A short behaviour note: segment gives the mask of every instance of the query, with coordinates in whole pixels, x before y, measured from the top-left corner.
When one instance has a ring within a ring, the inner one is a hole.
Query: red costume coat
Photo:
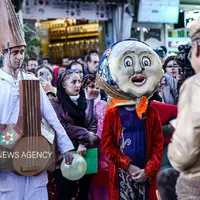
[[[163,126],[169,124],[169,121],[172,120],[172,119],[177,117],[178,111],[178,107],[175,105],[162,103],[160,102],[152,101],[150,104],[151,106],[157,110],[161,119],[161,123]],[[167,136],[164,138],[164,142],[165,144],[169,144],[171,142],[172,134],[171,136]]]
[[[161,120],[162,125],[165,125],[169,123],[169,122],[172,118],[176,118],[177,117],[178,109],[176,105],[162,103],[160,102],[153,101],[150,103],[151,107],[155,108],[158,112]]]
[[[118,147],[120,137],[122,128],[119,112],[119,108],[115,107],[108,110],[107,111],[104,121],[104,125],[103,130],[101,142],[102,142],[102,147],[103,151],[107,158],[111,161],[110,166],[109,179],[109,200],[120,200],[119,189],[118,174],[117,169],[120,168],[127,171],[128,166],[131,161],[131,159],[122,152],[120,150]],[[155,191],[156,189],[156,176],[158,171],[159,171],[162,160],[163,146],[163,136],[160,118],[156,110],[152,107],[148,107],[145,114],[146,120],[146,128],[147,148],[146,146],[147,152],[147,164],[145,168],[145,174],[148,176],[150,185],[149,190],[149,196],[148,200],[157,200]],[[134,123],[133,121],[129,123]]]

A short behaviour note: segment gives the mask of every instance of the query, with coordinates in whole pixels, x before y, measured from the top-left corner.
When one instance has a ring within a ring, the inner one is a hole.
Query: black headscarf
[[[71,100],[70,96],[66,93],[64,88],[62,86],[62,76],[60,76],[58,80],[57,87],[57,96],[62,105],[62,109],[63,108],[65,112],[67,112],[69,116],[73,119],[76,125],[82,126],[84,123],[85,115],[85,111],[87,107],[87,104],[84,90],[81,88],[80,92],[80,96],[78,99],[78,105],[77,105]]]

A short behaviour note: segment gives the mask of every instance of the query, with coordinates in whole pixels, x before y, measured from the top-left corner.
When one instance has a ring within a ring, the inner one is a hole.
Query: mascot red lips
[[[130,79],[132,83],[136,86],[143,86],[146,82],[147,78],[145,76],[141,75],[133,75],[135,76],[131,76]]]
[[[101,79],[101,83],[107,85],[103,89],[110,94],[109,96],[123,100],[133,100],[138,101],[142,96],[150,97],[156,89],[161,79],[163,74],[161,61],[157,55],[149,46],[142,42],[135,40],[125,40],[117,43],[111,47],[111,49],[107,50],[101,60],[98,71],[98,75]]]

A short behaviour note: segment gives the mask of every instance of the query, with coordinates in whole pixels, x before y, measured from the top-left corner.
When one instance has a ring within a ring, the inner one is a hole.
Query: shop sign
[[[110,4],[103,4],[91,2],[69,2],[62,0],[25,0],[23,4],[23,18],[26,19],[39,19],[39,20],[63,18],[81,19],[94,20],[107,20],[112,18],[112,5]]]
[[[178,22],[180,0],[140,0],[139,4],[138,15],[138,22],[161,23],[171,23],[173,24]]]

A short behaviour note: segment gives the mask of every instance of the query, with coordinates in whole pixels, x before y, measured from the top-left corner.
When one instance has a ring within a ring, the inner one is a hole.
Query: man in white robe
[[[26,44],[20,32],[20,27],[12,5],[11,0],[0,0],[0,50],[4,57],[4,61],[3,68],[0,69],[0,137],[2,132],[10,129],[17,123],[19,114],[19,80],[25,79],[26,80],[32,80],[37,78],[33,75],[27,74],[21,71],[21,67],[24,60],[24,55]],[[48,200],[47,185],[48,179],[46,171],[44,171],[40,174],[35,176],[21,176],[16,174],[10,170],[0,170],[0,200]],[[67,164],[71,164],[74,156],[69,151],[74,150],[74,147],[66,132],[60,123],[43,89],[40,86],[40,104],[41,116],[55,129],[59,152],[65,156]]]

